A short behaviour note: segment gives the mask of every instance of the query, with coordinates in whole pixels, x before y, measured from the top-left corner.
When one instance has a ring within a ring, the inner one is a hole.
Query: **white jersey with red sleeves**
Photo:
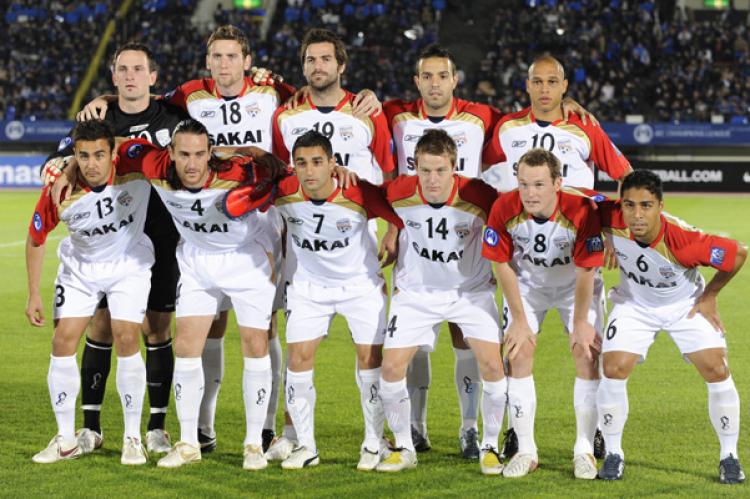
[[[601,221],[594,202],[582,192],[564,187],[558,194],[557,205],[549,219],[538,219],[525,212],[518,190],[501,194],[492,209],[484,236],[483,255],[490,260],[502,263],[509,262],[516,273],[520,282],[531,287],[561,287],[574,285],[576,278],[576,267],[589,268],[602,266],[604,245],[601,233]]]
[[[662,213],[660,234],[649,246],[636,241],[624,221],[619,201],[605,201],[599,205],[601,211],[603,230],[611,234],[620,267],[620,283],[617,287],[617,293],[610,295],[614,302],[617,296],[632,300],[638,305],[649,308],[675,304],[685,300],[692,301],[702,293],[705,282],[697,267],[708,266],[728,272],[733,269],[739,244],[733,240],[705,233],[666,213]]]
[[[303,281],[327,287],[377,283],[381,278],[376,246],[368,230],[368,219],[380,217],[401,227],[400,221],[386,201],[381,189],[365,181],[343,190],[338,186],[326,200],[313,200],[306,195],[295,175],[282,180],[278,186],[279,192],[274,203],[285,220],[287,228],[287,251],[294,251],[296,266],[291,282]]]
[[[397,156],[398,174],[416,175],[414,153],[417,143],[427,129],[442,129],[452,137],[457,147],[457,170],[459,174],[472,178],[480,177],[482,170],[482,151],[487,138],[499,116],[499,112],[486,105],[454,98],[452,108],[445,117],[433,118],[427,116],[422,98],[411,102],[400,100],[388,101],[382,106],[392,133]]]
[[[270,242],[259,224],[256,213],[251,213],[234,220],[227,217],[222,210],[222,200],[227,191],[241,184],[251,183],[254,170],[249,158],[245,159],[236,158],[221,163],[219,172],[212,169],[204,186],[199,189],[186,189],[180,185],[167,150],[162,150],[143,140],[137,139],[123,143],[120,149],[118,168],[119,173],[140,173],[150,181],[172,216],[183,242],[208,251],[216,252],[231,251],[255,241],[259,242],[268,250]]]
[[[543,148],[552,152],[561,162],[564,186],[593,189],[595,179],[595,166],[605,172],[614,180],[620,180],[630,169],[630,163],[614,145],[601,127],[590,124],[584,125],[578,116],[574,114],[569,121],[560,120],[553,122],[546,126],[540,126],[529,107],[519,112],[506,116],[497,123],[483,154],[483,162],[494,166],[485,173],[485,178],[500,191],[506,192],[518,187],[517,176],[517,164],[522,155],[532,148]]]
[[[208,129],[211,144],[215,146],[256,146],[266,151],[272,151],[272,130],[271,125],[274,113],[280,104],[279,92],[272,86],[260,86],[253,83],[251,78],[246,77],[244,86],[237,97],[222,97],[213,79],[191,80],[181,85],[165,96],[169,103],[184,108],[192,118],[200,122]]]
[[[354,117],[353,112],[353,94],[347,91],[341,101],[331,109],[321,110],[314,105],[309,97],[303,104],[293,110],[284,106],[278,109],[273,121],[274,145],[274,154],[283,160],[292,163],[290,153],[297,138],[309,130],[315,130],[323,134],[330,140],[337,163],[354,171],[361,178],[375,184],[381,184],[383,180],[383,173],[393,171],[395,167],[393,161],[391,136],[385,117],[382,113],[364,118]]]
[[[480,180],[455,175],[453,189],[447,201],[439,205],[430,204],[424,199],[417,176],[400,176],[387,185],[388,200],[405,226],[399,236],[399,254],[394,274],[394,287],[405,290],[433,292],[448,291],[470,291],[490,283],[493,277],[490,263],[481,257],[481,244],[482,230],[493,203],[498,193]]]

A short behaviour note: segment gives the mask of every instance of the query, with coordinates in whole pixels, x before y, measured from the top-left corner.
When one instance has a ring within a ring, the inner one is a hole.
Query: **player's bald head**
[[[535,59],[528,70],[528,78],[531,79],[535,69],[540,69],[544,68],[544,70],[553,69],[558,73],[561,80],[565,80],[565,71],[563,65],[555,58],[549,55],[543,55]]]

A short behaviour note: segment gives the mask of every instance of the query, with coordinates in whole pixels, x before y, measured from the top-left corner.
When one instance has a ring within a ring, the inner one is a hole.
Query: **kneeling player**
[[[140,326],[144,318],[154,255],[153,244],[143,232],[150,189],[149,184],[141,179],[113,174],[114,136],[110,125],[99,120],[77,124],[72,133],[75,157],[81,174],[69,200],[56,210],[46,187],[37,205],[30,228],[26,249],[29,284],[29,298],[26,313],[33,326],[44,326],[44,320],[39,288],[46,236],[61,220],[69,227],[70,236],[61,242],[57,253],[61,261],[55,285],[54,319],[55,323],[48,382],[52,405],[58,425],[58,432],[47,448],[32,457],[35,463],[49,463],[77,457],[83,453],[74,434],[75,408],[80,382],[76,361],[76,352],[80,339],[100,300],[107,295],[111,314],[111,327],[118,356],[117,369],[117,386],[123,408],[125,427],[121,463],[126,464],[145,464],[148,458],[141,441],[140,422],[146,384],[146,370],[139,348]]]
[[[419,347],[434,348],[440,324],[445,321],[457,324],[477,358],[483,383],[482,415],[483,419],[483,435],[480,459],[482,473],[499,474],[502,470],[497,447],[506,401],[506,384],[500,351],[499,317],[495,297],[496,287],[490,264],[481,257],[481,237],[483,225],[498,193],[479,180],[456,175],[456,145],[444,130],[427,130],[417,144],[415,153],[417,176],[400,177],[387,186],[387,198],[405,226],[398,236],[398,257],[394,275],[394,288],[386,334],[380,392],[389,425],[395,436],[397,448],[377,467],[378,471],[392,472],[415,467],[417,462],[410,426],[410,401],[405,378],[408,365]]]
[[[596,411],[595,400],[599,377],[596,352],[599,348],[603,311],[602,300],[603,284],[594,271],[603,264],[603,242],[601,237],[599,217],[591,200],[578,191],[561,188],[561,167],[556,155],[541,149],[533,149],[520,157],[518,173],[519,189],[500,196],[492,209],[484,239],[483,255],[497,263],[497,271],[504,294],[503,322],[504,342],[511,366],[508,384],[508,399],[511,423],[518,437],[519,448],[503,471],[506,477],[521,477],[536,469],[538,461],[534,432],[536,401],[535,387],[532,373],[536,339],[548,310],[557,309],[568,334],[577,374],[574,387],[574,404],[577,428],[577,436],[574,448],[574,474],[577,478],[592,479],[596,477],[596,463],[593,453],[593,441],[596,428]]]
[[[599,474],[601,479],[614,480],[623,478],[624,454],[621,446],[622,434],[628,415],[627,380],[636,363],[644,359],[658,332],[663,329],[670,335],[685,358],[694,365],[707,383],[709,416],[720,442],[720,483],[741,483],[745,477],[738,458],[737,447],[740,425],[740,401],[727,363],[725,333],[717,308],[717,294],[735,275],[745,262],[748,248],[734,240],[706,234],[663,212],[663,192],[660,178],[652,172],[639,170],[624,179],[619,202],[607,201],[601,205],[604,231],[611,232],[620,267],[620,284],[611,290],[609,297],[613,304],[603,344],[603,378],[597,393],[599,420],[608,452]],[[698,270],[699,266],[712,266],[718,271],[707,285]]]
[[[368,220],[378,216],[401,227],[401,222],[386,201],[380,189],[366,182],[346,188],[341,188],[332,176],[336,165],[330,141],[324,135],[310,130],[296,140],[292,152],[296,175],[285,178],[279,183],[275,203],[287,224],[289,248],[294,254],[296,266],[287,289],[287,312],[286,339],[288,346],[288,366],[286,382],[286,404],[296,430],[299,444],[282,463],[284,469],[299,469],[320,464],[314,433],[314,414],[316,395],[313,379],[314,358],[318,347],[327,334],[332,319],[337,312],[346,318],[357,350],[357,372],[365,429],[358,470],[373,470],[380,461],[384,417],[378,391],[386,308],[383,277],[380,272],[376,246],[368,228]],[[228,196],[226,208],[231,215],[238,216],[255,207],[248,194],[253,188],[236,190]]]

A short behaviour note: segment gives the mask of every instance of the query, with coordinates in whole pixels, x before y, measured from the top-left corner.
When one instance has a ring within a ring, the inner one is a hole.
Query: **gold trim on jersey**
[[[554,222],[564,228],[569,230],[574,233],[576,233],[577,229],[573,222],[568,218],[564,215],[558,207],[558,209],[554,219]]]
[[[375,134],[374,124],[369,116],[365,117],[359,117],[354,115],[353,108],[351,102],[346,102],[338,111],[349,115],[354,118],[360,121],[366,126],[367,126],[373,139]]]
[[[208,186],[202,187],[205,189],[218,189],[229,190],[234,188],[240,185],[240,182],[236,181],[222,179],[214,177]]]
[[[66,200],[61,203],[57,210],[58,214],[58,218],[61,218],[64,211],[77,201],[90,192],[85,190],[84,188],[77,184],[75,185],[76,189],[72,193],[69,199]]]
[[[675,216],[668,213],[669,212],[662,211],[662,214],[667,221],[676,225],[680,228],[686,231],[693,232],[702,232],[701,229],[691,225],[687,222]]]
[[[150,182],[152,186],[162,188],[163,190],[170,191],[174,191],[174,190],[166,179],[154,178],[155,179],[150,179]]]
[[[485,123],[478,117],[470,113],[462,112],[455,115],[450,118],[452,120],[461,121],[472,124],[478,126],[484,133],[485,129]]]
[[[461,198],[459,193],[457,193],[452,202],[450,206],[461,211],[468,213],[482,219],[482,220],[486,225],[487,219],[487,213],[480,207]]]
[[[525,210],[520,213],[514,217],[508,220],[505,225],[506,229],[508,232],[517,226],[522,224],[529,220],[530,216]]]
[[[406,208],[410,207],[417,206],[424,204],[418,192],[415,192],[412,196],[394,201],[392,204],[393,209],[402,208]]]
[[[526,126],[532,123],[531,117],[531,113],[529,113],[524,116],[510,120],[506,121],[501,127],[499,131],[500,136],[501,134],[513,128]]]
[[[273,203],[277,206],[281,206],[294,203],[303,202],[305,201],[301,191],[301,184],[296,191],[288,195],[277,198]]]
[[[194,101],[198,100],[207,99],[215,99],[216,97],[208,91],[204,90],[198,90],[198,91],[191,93],[187,98],[186,104],[188,105]]]
[[[119,185],[127,183],[133,181],[138,180],[142,180],[149,181],[142,172],[132,172],[122,175],[116,174],[113,180],[112,185]]]
[[[682,265],[669,249],[666,244],[663,237],[662,238],[655,247],[651,248],[652,250],[657,252],[671,263],[681,266]]]
[[[576,136],[581,139],[585,142],[590,155],[592,149],[591,146],[591,141],[587,134],[578,126],[574,124],[570,124],[566,122],[562,122],[556,125],[556,127],[564,131]]]
[[[364,207],[348,199],[343,196],[343,192],[340,190],[336,196],[331,202],[332,203],[342,207],[346,208],[359,214],[367,220],[367,212]]]
[[[402,121],[418,120],[420,119],[418,115],[407,111],[398,114],[394,117],[392,121],[394,126],[399,123],[404,122]]]
[[[286,109],[280,113],[277,117],[277,122],[279,127],[284,120],[297,115],[304,112],[312,110],[310,103],[306,101],[294,109]]]
[[[574,187],[573,187],[566,186],[561,188],[561,191],[573,195],[577,195],[575,196],[590,198],[590,196]]]
[[[278,98],[278,93],[273,86],[254,86],[249,88],[245,95],[252,93],[270,94]]]

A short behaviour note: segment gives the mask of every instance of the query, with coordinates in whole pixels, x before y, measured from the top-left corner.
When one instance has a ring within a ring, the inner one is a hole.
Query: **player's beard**
[[[333,89],[333,87],[338,87],[340,83],[339,77],[337,73],[337,75],[325,79],[319,83],[315,83],[311,77],[308,82],[311,88],[313,88],[316,92],[321,93],[326,93]]]

